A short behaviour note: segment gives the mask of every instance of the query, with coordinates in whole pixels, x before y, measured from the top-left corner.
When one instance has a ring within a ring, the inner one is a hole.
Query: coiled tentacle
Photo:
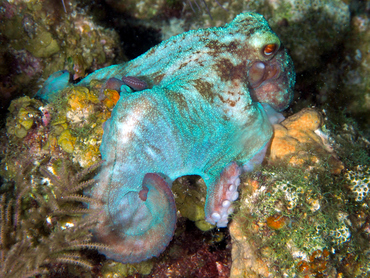
[[[135,191],[130,191],[122,196],[117,196],[120,200],[120,205],[111,210],[108,215],[103,209],[99,216],[99,223],[95,233],[98,240],[102,243],[109,246],[109,249],[102,251],[108,258],[125,263],[132,263],[139,262],[154,256],[158,256],[166,247],[173,237],[176,223],[176,208],[173,194],[165,180],[157,174],[149,173],[144,176],[141,190],[139,192]]]

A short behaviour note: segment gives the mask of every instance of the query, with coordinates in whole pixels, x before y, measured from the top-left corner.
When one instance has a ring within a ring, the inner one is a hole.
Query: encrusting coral
[[[345,198],[343,185],[335,185],[336,179],[327,170],[318,168],[304,171],[298,168],[283,166],[279,168],[267,166],[261,172],[242,178],[240,208],[234,217],[230,227],[230,232],[232,239],[232,251],[233,263],[230,277],[293,277],[300,274],[303,267],[304,261],[309,261],[313,254],[325,250],[330,250],[330,260],[326,255],[325,260],[317,259],[305,273],[318,277],[340,272],[340,266],[334,262],[334,254],[339,257],[342,252],[347,253],[357,244],[358,238],[351,233],[347,210],[343,204]]]
[[[368,195],[370,190],[370,170],[369,166],[366,166],[358,165],[355,170],[351,170],[346,173],[346,179],[350,182],[349,187],[353,194],[356,201],[359,202],[363,201]]]
[[[1,225],[0,276],[9,278],[28,277],[48,273],[55,263],[79,265],[92,270],[93,264],[78,251],[84,249],[105,249],[103,245],[92,243],[90,229],[96,222],[93,216],[81,219],[81,215],[89,211],[82,206],[81,202],[87,203],[96,201],[80,194],[81,190],[90,185],[94,180],[80,181],[100,166],[100,162],[74,175],[64,160],[59,167],[45,166],[37,167],[30,161],[20,165],[18,174],[13,182],[7,189],[7,193],[2,194],[0,206]],[[50,172],[49,168],[58,168],[55,175]],[[39,172],[43,177],[39,176]]]
[[[284,160],[294,166],[311,166],[318,165],[326,161],[334,174],[339,174],[344,168],[343,164],[337,157],[330,145],[328,141],[328,137],[321,129],[323,125],[323,117],[316,109],[310,108],[306,108],[282,121],[281,123],[273,125],[274,129],[274,132],[268,157],[270,164],[279,161]]]
[[[49,156],[55,159],[71,159],[74,163],[78,163],[83,168],[87,168],[100,160],[100,155],[99,148],[103,131],[103,123],[110,117],[112,109],[120,98],[118,92],[114,90],[101,90],[102,83],[91,82],[90,87],[72,86],[62,91],[59,97],[55,97],[54,102],[49,104],[45,104],[39,100],[30,98],[26,96],[12,101],[9,110],[6,122],[7,136],[8,144],[13,145],[13,148],[5,147],[2,163],[6,168],[6,172],[2,168],[2,174],[7,178],[13,178],[17,172],[15,165],[18,157],[24,155],[39,162],[45,156]]]

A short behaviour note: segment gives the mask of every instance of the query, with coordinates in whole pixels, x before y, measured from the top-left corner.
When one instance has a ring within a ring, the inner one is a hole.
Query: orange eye
[[[272,54],[276,51],[277,45],[275,44],[269,44],[265,46],[263,50],[263,53],[268,56]]]

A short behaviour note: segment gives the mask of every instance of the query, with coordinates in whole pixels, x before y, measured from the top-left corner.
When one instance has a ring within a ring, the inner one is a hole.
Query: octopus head
[[[254,34],[251,41],[254,51],[248,72],[248,82],[252,100],[258,102],[268,104],[277,111],[281,111],[287,108],[293,99],[293,90],[295,82],[295,73],[293,63],[290,57],[287,53],[276,34],[269,30],[269,32],[262,32]]]

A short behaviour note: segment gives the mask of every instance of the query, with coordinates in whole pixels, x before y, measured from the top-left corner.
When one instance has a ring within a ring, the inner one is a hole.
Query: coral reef
[[[2,95],[1,104],[6,108],[11,99],[22,94],[33,96],[37,89],[48,76],[57,70],[68,69],[72,74],[74,79],[84,77],[86,73],[111,64],[115,61],[124,59],[122,55],[117,33],[113,30],[102,27],[95,23],[91,16],[86,14],[87,7],[78,7],[77,1],[67,1],[68,13],[64,12],[59,0],[57,5],[53,5],[54,1],[34,0],[36,1],[2,1],[0,5],[0,18],[3,23],[0,27],[1,36],[0,53],[0,61],[2,68],[0,75],[0,83],[4,87],[9,88],[7,95]]]
[[[259,171],[241,178],[241,190],[240,207],[233,219],[230,229],[233,247],[232,253],[233,261],[230,277],[296,277],[367,277],[370,272],[368,255],[370,251],[369,239],[369,200],[368,195],[369,171],[367,166],[356,166],[344,171],[344,164],[337,159],[343,154],[343,146],[333,141],[329,136],[317,131],[323,124],[323,118],[315,109],[305,109],[278,124],[280,129],[275,128],[274,138],[267,164]],[[362,160],[369,159],[369,154],[362,153]],[[355,161],[352,156],[347,156],[346,162]],[[347,141],[346,149],[353,150]],[[333,151],[333,147],[338,149],[338,156]],[[343,136],[337,137],[339,141],[347,137]],[[334,143],[329,149],[328,141]],[[300,145],[309,144],[304,148]],[[334,162],[329,158],[334,157]]]
[[[117,91],[111,90],[105,90],[101,92],[102,84],[98,82],[92,82],[90,87],[73,86],[62,91],[59,95],[54,97],[54,101],[46,105],[37,99],[31,99],[28,97],[23,97],[12,101],[10,106],[6,124],[8,139],[8,144],[17,146],[13,148],[6,147],[4,151],[4,155],[2,164],[7,166],[7,171],[2,173],[7,177],[13,177],[16,175],[15,164],[19,155],[26,155],[31,159],[38,161],[47,155],[57,159],[69,158],[85,169],[100,160],[100,155],[99,148],[103,132],[103,123],[111,116],[111,110],[118,101],[119,95]]]
[[[343,272],[342,258],[348,254],[357,254],[357,258],[351,263],[357,266],[352,277],[363,277],[369,274],[368,261],[369,244],[363,244],[368,232],[364,230],[368,225],[364,220],[359,223],[354,219],[362,215],[368,215],[368,209],[353,210],[348,204],[355,202],[346,192],[344,180],[336,178],[327,171],[317,169],[304,172],[298,168],[273,168],[267,167],[259,174],[242,180],[242,193],[240,210],[234,217],[230,229],[233,247],[233,263],[231,271],[231,277],[292,277],[303,274],[315,277],[334,277]]]
[[[360,165],[370,165],[370,158],[369,153],[370,147],[370,143],[369,139],[364,136],[364,132],[354,120],[343,113],[331,112],[326,115],[330,118],[327,125],[327,130],[329,134],[329,140],[332,146],[335,150],[338,155],[340,159],[348,169],[352,169]]]
[[[9,135],[13,135],[21,139],[27,136],[32,127],[40,123],[40,112],[38,109],[44,104],[40,101],[33,99],[29,99],[31,98],[27,97],[22,97],[13,101],[7,110],[14,116],[12,117],[7,117],[6,128],[7,126],[7,131]]]
[[[11,104],[12,110],[8,117],[8,129],[15,125],[19,120],[18,114],[21,108],[36,112],[29,118],[33,120],[32,127],[26,132],[30,133],[26,137],[20,138],[8,132],[8,144],[3,148],[6,155],[3,159],[3,176],[9,178],[17,178],[18,168],[17,156],[22,155],[38,161],[43,161],[47,157],[51,156],[54,160],[72,160],[77,164],[87,167],[82,161],[91,165],[92,159],[99,160],[100,153],[98,148],[100,143],[102,132],[102,123],[110,114],[111,110],[119,99],[119,95],[117,91],[109,89],[102,90],[103,86],[100,82],[92,81],[88,87],[73,86],[61,92],[59,97],[54,98],[54,102],[45,105],[40,101],[26,97],[15,100]],[[194,244],[188,246],[191,250],[186,257],[182,258],[182,263],[171,261],[173,257],[177,258],[177,255],[171,255],[166,263],[158,265],[153,262],[149,265],[145,262],[141,265],[132,266],[103,261],[103,268],[98,272],[107,277],[116,273],[123,275],[132,275],[136,273],[148,274],[152,268],[154,272],[162,273],[169,264],[175,273],[183,273],[185,267],[191,264],[194,271],[200,277],[211,270],[215,273],[220,273],[220,277],[226,277],[230,267],[230,262],[226,263],[221,261],[220,254],[212,254],[207,250],[211,243],[206,244],[200,235],[199,240],[203,245],[199,247],[199,255],[194,255]],[[53,187],[53,196],[63,196],[62,200],[68,204],[71,200],[89,201],[82,196],[68,197],[68,192],[61,184],[68,183],[68,175],[63,171],[70,169],[71,165],[56,172],[61,177],[57,178],[44,166],[39,170],[45,178],[32,178],[41,182]],[[78,215],[88,212],[77,202],[73,202],[78,206],[73,208],[75,212],[72,216],[65,215],[66,211],[58,210],[55,215],[46,217],[47,232],[50,227],[60,227],[65,230],[75,231],[72,227],[79,227],[85,223],[80,221]],[[67,257],[64,262],[60,257],[65,255],[68,250],[55,254],[50,252],[52,258],[58,257],[58,261],[54,260],[41,261],[39,269],[34,269],[35,273],[53,273],[49,266],[62,265],[68,262]],[[197,225],[204,230],[209,230],[212,226],[204,221],[204,209],[205,195],[198,194],[200,201],[197,211],[202,215],[202,220],[197,221]],[[84,151],[83,145],[78,142],[92,142],[95,137],[96,152],[90,156],[88,151]],[[181,190],[188,191],[184,186],[196,189],[202,184],[193,180],[187,181],[184,176]],[[70,142],[72,137],[74,152],[68,152],[64,149],[62,141]],[[64,273],[79,272],[79,268],[67,270],[61,267],[54,271]],[[84,255],[81,265],[91,268],[91,263]],[[177,248],[184,248],[186,237],[179,242],[175,239]],[[78,265],[77,260],[81,259],[78,252],[70,263]],[[194,199],[189,199],[187,203],[190,213],[193,205]],[[95,224],[91,222],[84,228],[86,232]],[[38,221],[38,229],[45,229]],[[46,114],[49,121],[42,121]],[[89,248],[104,248],[98,245]],[[180,230],[177,235],[184,237]],[[42,137],[38,137],[34,134],[42,134]],[[81,249],[90,247],[81,245]],[[76,246],[70,253],[76,252]],[[53,164],[51,169],[58,169]],[[229,260],[229,255],[222,260]],[[91,124],[97,127],[90,129]],[[85,113],[77,113],[82,109]],[[86,117],[86,113],[93,113]],[[27,179],[31,178],[28,172]],[[180,274],[173,277],[182,277]],[[206,265],[201,261],[207,261]],[[44,191],[39,193],[45,195]],[[81,158],[77,155],[81,153]]]
[[[293,58],[298,75],[294,101],[285,121],[274,125],[274,137],[264,166],[251,174],[241,177],[241,197],[229,228],[232,238],[231,242],[226,229],[216,230],[204,220],[206,186],[199,176],[183,177],[175,181],[172,188],[177,205],[177,228],[172,242],[159,258],[138,264],[121,264],[106,259],[95,250],[104,247],[90,243],[93,222],[80,217],[89,210],[81,203],[89,200],[75,181],[76,191],[66,185],[80,167],[87,169],[100,160],[100,147],[104,124],[119,99],[119,90],[97,81],[70,87],[47,103],[24,96],[12,102],[0,138],[1,168],[0,207],[1,225],[0,276],[11,277],[29,276],[58,277],[115,277],[119,276],[176,277],[296,277],[368,277],[370,272],[369,150],[370,146],[368,77],[369,7],[368,1],[310,1],[306,0],[258,1],[236,1],[218,0],[222,8],[213,0],[199,1],[155,1],[151,0],[131,1],[84,1],[66,0],[64,9],[61,1],[27,0],[8,0],[0,3],[0,107],[5,110],[12,99],[22,95],[33,96],[43,81],[56,70],[69,69],[74,83],[96,69],[126,59],[120,54],[123,43],[127,57],[136,57],[158,42],[159,31],[163,40],[191,29],[222,25],[244,11],[258,11],[267,18]],[[55,91],[66,87],[67,82]]]
[[[242,177],[240,207],[230,227],[233,247],[232,253],[233,261],[230,277],[367,277],[370,272],[368,256],[370,247],[366,241],[369,236],[369,202],[368,193],[369,172],[367,166],[354,166],[369,160],[369,155],[366,149],[369,145],[366,140],[357,133],[354,127],[345,123],[335,128],[330,120],[326,124],[323,117],[316,109],[305,109],[274,125],[274,135],[264,168],[251,175]],[[334,130],[327,130],[327,126],[332,127]],[[343,158],[345,164],[338,159]],[[326,129],[326,134],[320,129]]]

